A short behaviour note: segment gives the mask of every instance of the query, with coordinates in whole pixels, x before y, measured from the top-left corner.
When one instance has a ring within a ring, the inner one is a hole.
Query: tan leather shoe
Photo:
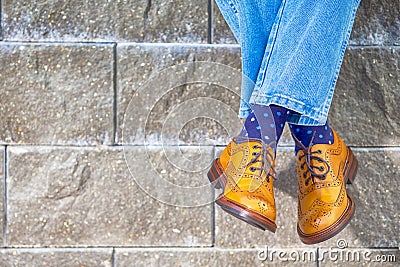
[[[218,198],[216,202],[222,209],[234,216],[246,222],[263,230],[269,230],[275,233],[276,227],[276,211],[273,188],[273,184],[275,177],[274,163],[275,155],[271,147],[260,140],[256,139],[244,139],[237,137],[231,141],[218,158],[214,162],[208,174],[209,180],[214,183],[216,188],[223,188],[223,191]]]
[[[315,244],[326,240],[332,237],[341,231],[347,224],[354,213],[355,207],[353,200],[346,192],[346,183],[352,183],[355,177],[357,168],[357,161],[352,152],[345,144],[333,129],[334,144],[316,144],[310,147],[305,147],[294,137],[295,141],[302,149],[297,152],[296,158],[299,189],[298,205],[298,223],[297,228],[301,241],[307,244]]]

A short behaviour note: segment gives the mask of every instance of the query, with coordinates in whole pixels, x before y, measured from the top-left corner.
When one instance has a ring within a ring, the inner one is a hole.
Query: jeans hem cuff
[[[251,104],[264,105],[270,105],[272,104],[284,107],[300,114],[289,114],[287,121],[288,122],[293,124],[314,126],[319,125],[323,125],[326,123],[328,114],[317,110],[313,107],[308,106],[298,101],[294,100],[287,96],[283,95],[276,95],[272,96],[264,95],[260,95],[251,98],[250,101]]]

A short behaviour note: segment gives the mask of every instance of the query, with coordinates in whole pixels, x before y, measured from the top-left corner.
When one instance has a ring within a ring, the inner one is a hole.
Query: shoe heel
[[[349,152],[347,153],[349,153],[346,166],[345,168],[345,172],[344,174],[346,181],[347,184],[353,184],[354,182],[355,177],[357,173],[358,166],[358,162],[351,149],[349,148],[348,147]]]
[[[222,187],[221,181],[222,177],[223,174],[220,174],[217,168],[218,161],[217,163],[217,158],[213,163],[211,168],[210,169],[207,174],[208,178],[211,183],[214,183],[214,187],[217,189],[221,189]]]

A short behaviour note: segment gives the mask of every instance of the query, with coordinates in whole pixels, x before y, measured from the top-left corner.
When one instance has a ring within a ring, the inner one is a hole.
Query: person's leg
[[[282,131],[287,115],[286,110],[278,106],[270,106],[254,105],[250,107],[249,102],[264,54],[268,38],[278,10],[280,1],[251,0],[229,1],[217,0],[222,13],[226,19],[241,47],[242,59],[242,91],[239,116],[243,118],[247,117],[244,128],[240,134],[232,140],[215,161],[208,174],[209,179],[218,187],[223,187],[223,192],[215,202],[229,213],[261,229],[275,231],[276,227],[275,221],[276,217],[276,212],[273,189],[273,184],[275,177],[274,165],[276,144]]]
[[[354,212],[354,204],[351,197],[347,195],[345,185],[353,181],[357,167],[357,161],[350,149],[327,123],[327,117],[335,85],[351,30],[359,0],[347,1],[336,1],[332,0],[324,1],[313,0],[307,1],[289,1],[283,0],[281,10],[278,14],[279,19],[271,34],[255,88],[250,101],[251,104],[266,105],[280,105],[290,110],[287,120],[291,123],[292,135],[296,143],[296,156],[299,191],[299,210],[298,231],[301,241],[311,244],[320,242],[332,237],[342,230],[350,220]]]
[[[295,112],[289,115],[288,122],[301,125],[325,125],[339,71],[351,30],[359,0],[343,1],[330,0],[324,1],[315,0],[299,1],[291,1],[283,0],[274,25],[271,31],[255,87],[250,100],[250,104],[267,105],[276,104]]]
[[[242,61],[242,90],[240,112],[240,117],[247,117],[244,127],[239,135],[245,137],[256,138],[261,139],[268,144],[279,141],[287,116],[287,112],[278,106],[271,106],[271,108],[259,105],[249,106],[249,101],[254,89],[255,82],[259,73],[261,63],[265,55],[268,39],[280,7],[281,1],[256,1],[252,0],[230,1],[216,0],[223,15],[239,43],[241,47]]]
[[[250,99],[251,105],[269,106],[274,104],[286,109],[290,112],[287,119],[299,129],[297,133],[301,140],[296,137],[296,129],[293,133],[297,149],[296,157],[300,191],[299,198],[299,217],[298,230],[301,240],[306,243],[316,243],[327,239],[340,232],[350,219],[354,211],[354,204],[351,199],[346,193],[345,184],[351,182],[354,178],[357,162],[351,151],[334,131],[327,127],[327,117],[334,89],[359,0],[347,1],[289,1],[283,0],[277,13],[269,35],[254,89]],[[333,144],[329,144],[332,140],[325,140],[328,144],[315,143],[321,135],[318,130],[324,130],[333,135]],[[306,128],[299,125],[316,126],[323,128]],[[245,114],[245,107],[241,105],[241,115]],[[234,157],[227,152],[226,158]],[[312,133],[311,138],[307,137],[308,132]],[[260,155],[254,151],[252,155]]]
[[[241,48],[242,66],[242,74],[241,96],[239,117],[245,118],[250,114],[251,110],[249,102],[259,73],[260,67],[264,57],[268,39],[275,22],[277,14],[281,5],[281,0],[216,0],[220,10],[225,19],[239,44]]]

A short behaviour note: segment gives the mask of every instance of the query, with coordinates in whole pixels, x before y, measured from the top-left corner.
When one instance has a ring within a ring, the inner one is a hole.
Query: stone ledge
[[[211,162],[211,148],[200,148],[192,147],[150,148],[146,151],[143,147],[107,147],[85,148],[57,147],[8,147],[8,176],[7,180],[8,200],[7,245],[12,247],[49,246],[53,247],[96,246],[212,246],[211,204],[205,204],[211,202],[212,192],[196,190],[195,186],[209,184],[202,166]],[[160,195],[169,198],[167,201],[188,201],[193,199],[205,202],[202,206],[189,208],[179,207],[157,201],[153,198]],[[164,191],[167,183],[194,188],[190,196]],[[158,185],[149,184],[149,189],[142,181],[139,188],[137,175],[147,170],[149,181],[157,177]],[[192,166],[190,170],[181,170],[182,158],[197,160],[197,169]],[[126,163],[128,157],[130,171],[135,175],[135,179],[131,176]]]
[[[72,0],[61,4],[57,2],[36,0],[27,2],[3,0],[3,39],[9,41],[33,40],[54,41],[122,41],[145,42],[173,42],[206,43],[208,34],[207,23],[207,1],[195,0],[189,2],[179,1],[144,0],[126,1],[109,1],[105,0],[89,1]]]

